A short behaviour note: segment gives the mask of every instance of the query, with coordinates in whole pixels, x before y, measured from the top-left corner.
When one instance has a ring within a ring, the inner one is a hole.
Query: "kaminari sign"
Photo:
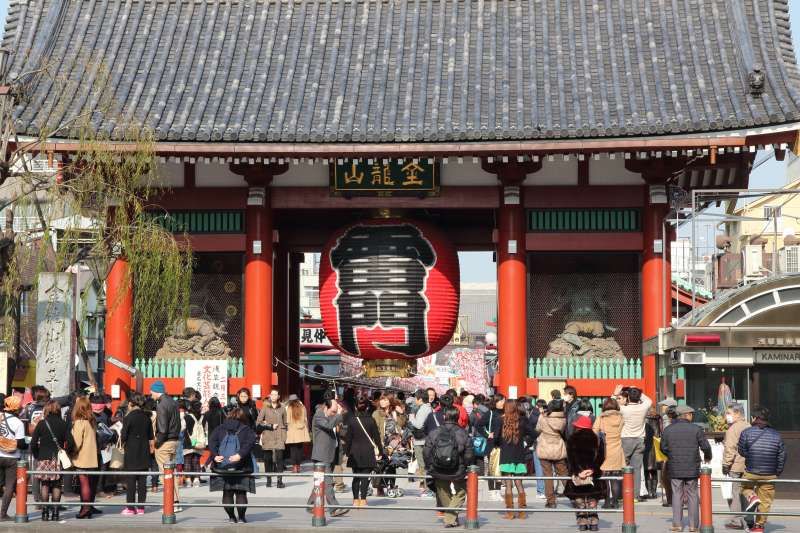
[[[778,349],[768,350],[757,350],[755,352],[755,363],[766,364],[800,364],[800,349],[786,349],[782,350]]]

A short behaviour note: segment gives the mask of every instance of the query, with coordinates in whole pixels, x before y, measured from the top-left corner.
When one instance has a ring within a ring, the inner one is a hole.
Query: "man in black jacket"
[[[474,462],[474,452],[468,435],[465,430],[457,425],[459,414],[459,410],[451,406],[444,409],[444,424],[436,428],[427,436],[424,449],[425,463],[429,473],[433,477],[438,501],[441,507],[459,508],[464,504],[466,496],[466,468]],[[444,511],[444,522],[446,528],[458,527],[457,511],[453,510]]]
[[[746,512],[752,512],[756,510],[762,513],[768,513],[775,495],[775,484],[762,482],[766,480],[772,480],[781,475],[785,465],[786,455],[784,443],[780,434],[769,425],[769,409],[757,406],[752,412],[752,425],[743,431],[738,441],[738,453],[745,458],[745,471],[743,478],[752,481],[748,483],[742,483],[741,493],[747,502]],[[756,515],[754,526],[749,529],[750,533],[762,533],[768,517],[763,515]]]
[[[156,415],[155,448],[155,459],[161,472],[163,472],[165,463],[175,464],[178,442],[181,426],[177,403],[171,397],[166,394],[165,385],[161,380],[153,382],[150,389],[151,397],[157,402]],[[179,502],[178,486],[177,482],[174,486],[174,500],[176,504]],[[173,511],[180,512],[180,507],[176,505]]]
[[[670,474],[672,491],[673,531],[683,531],[683,503],[686,499],[690,531],[696,531],[699,526],[699,510],[698,481],[701,463],[700,450],[702,450],[705,463],[710,463],[712,456],[711,447],[705,438],[702,428],[692,423],[694,409],[685,405],[676,407],[678,418],[663,431],[661,443],[661,450],[668,458],[667,466]]]

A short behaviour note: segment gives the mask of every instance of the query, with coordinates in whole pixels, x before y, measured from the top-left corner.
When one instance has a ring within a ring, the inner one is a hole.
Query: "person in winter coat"
[[[634,471],[634,497],[639,500],[641,492],[641,474],[643,462],[646,432],[645,426],[646,418],[653,401],[639,389],[635,387],[629,388],[626,395],[622,393],[623,387],[619,384],[614,393],[615,399],[619,402],[624,421],[622,436],[622,444],[626,459],[626,464],[632,467]]]
[[[601,465],[605,462],[604,451],[599,438],[593,431],[591,418],[582,414],[573,423],[573,432],[567,439],[567,456],[568,472],[572,479],[566,482],[564,494],[572,500],[574,508],[585,510],[576,513],[577,522],[579,531],[597,531],[599,527],[599,518],[597,513],[591,511],[597,509],[599,499],[605,495],[605,484],[599,480],[602,474]]]
[[[537,452],[538,440],[538,434],[535,430],[539,419],[546,410],[547,406],[547,402],[542,399],[538,399],[535,403],[528,418],[529,422],[529,426],[533,431],[535,437],[532,449],[532,459],[534,470],[535,477],[544,477],[541,461]],[[536,482],[537,498],[541,499],[545,499],[545,481],[539,478]]]
[[[87,472],[78,474],[80,485],[80,500],[83,504],[76,518],[81,519],[91,519],[93,512],[91,504],[95,498],[97,483],[97,476],[88,475],[89,472],[96,471],[99,466],[99,454],[97,442],[96,421],[88,397],[78,397],[72,410],[71,444],[72,452],[71,456],[72,464],[78,472]]]
[[[247,425],[254,431],[255,430],[259,412],[256,403],[252,400],[249,388],[243,387],[238,390],[236,396],[236,402],[227,409],[230,412],[237,408],[242,409],[245,417],[244,419]]]
[[[607,398],[603,403],[601,415],[595,421],[593,427],[594,432],[599,436],[604,443],[604,460],[600,467],[604,476],[621,476],[625,463],[625,458],[623,450],[621,436],[624,422],[620,412],[618,402],[613,398]],[[618,508],[622,495],[622,483],[618,480],[605,482],[606,490],[605,508]]]
[[[653,499],[657,498],[658,479],[658,464],[656,460],[654,444],[654,438],[660,435],[661,418],[657,411],[655,406],[651,406],[646,418],[645,425],[645,434],[643,458],[644,477],[645,485],[649,499]]]
[[[187,472],[197,472],[201,471],[201,457],[207,445],[207,434],[201,422],[202,416],[201,412],[202,408],[202,403],[198,400],[191,400],[187,399],[187,409],[184,415],[184,419],[186,426],[186,434],[184,450],[184,470]],[[200,478],[196,476],[186,476],[187,484],[197,487],[200,486]],[[195,396],[189,391],[190,396]]]
[[[40,471],[55,471],[62,470],[58,460],[59,450],[66,449],[68,426],[61,416],[61,407],[59,403],[51,400],[44,405],[42,415],[33,432],[30,445],[32,454]],[[40,502],[60,502],[62,493],[62,475],[47,473],[36,475],[40,483]],[[59,506],[44,506],[42,510],[42,521],[59,521]]]
[[[154,435],[152,423],[150,417],[142,408],[145,402],[143,394],[134,393],[129,400],[129,409],[124,419],[120,438],[124,449],[124,456],[123,471],[148,471],[150,463],[151,451],[154,447]],[[126,501],[129,505],[122,511],[123,515],[129,516],[145,514],[145,509],[141,504],[145,504],[147,489],[147,476],[129,475],[126,482],[127,496]],[[136,503],[140,504],[137,509]]]
[[[313,436],[312,461],[324,464],[326,473],[325,482],[327,487],[334,486],[330,475],[333,471],[334,466],[338,464],[340,455],[338,429],[342,422],[345,409],[335,398],[326,398],[316,411],[312,419],[312,432]],[[333,490],[325,490],[326,505],[333,516],[340,516],[345,514],[349,511],[340,507]],[[313,490],[307,501],[309,505],[313,504],[314,498]]]
[[[267,401],[265,401],[257,417],[256,428],[260,435],[260,444],[262,449],[265,472],[274,472],[281,473],[284,469],[284,453],[287,435],[287,423],[286,410],[280,401],[280,395],[278,389],[273,389]],[[281,489],[285,486],[280,475],[277,478],[277,488]],[[271,477],[266,477],[266,486],[271,487]]]
[[[566,423],[564,409],[564,402],[559,399],[551,401],[548,405],[548,411],[538,419],[536,430],[539,434],[537,441],[537,450],[545,477],[566,476],[568,472],[566,460],[567,454],[566,445],[562,436],[564,432]],[[546,508],[556,508],[556,498],[553,480],[545,480]]]
[[[425,424],[432,411],[428,398],[428,394],[426,390],[421,389],[416,391],[414,398],[414,407],[409,419],[413,438],[414,450],[414,457],[418,463],[417,471],[418,479],[422,497],[433,497],[433,492],[428,489],[425,479],[426,467],[423,453],[426,437]]]
[[[157,402],[154,433],[155,439],[154,455],[159,471],[163,473],[165,464],[176,464],[181,428],[181,419],[177,404],[173,398],[166,394],[166,385],[159,379],[150,385],[150,395]],[[175,512],[180,512],[179,499],[179,484],[174,483],[174,494]]]
[[[293,473],[299,473],[303,458],[303,448],[304,444],[310,442],[310,437],[305,406],[295,396],[293,399],[291,394],[290,399],[286,408],[286,421],[287,425],[286,442],[286,450]]]
[[[390,457],[393,452],[391,439],[397,435],[402,435],[407,422],[405,411],[405,404],[396,400],[394,396],[384,392],[378,400],[376,409],[371,413],[380,433],[380,438],[377,444],[383,454]],[[378,478],[377,483],[378,495],[382,496],[385,489],[394,489],[396,482],[396,478]],[[389,465],[384,471],[388,474],[396,474],[396,468]]]
[[[466,431],[458,426],[459,410],[452,406],[444,408],[444,423],[427,435],[424,449],[425,461],[429,473],[433,477],[438,501],[441,507],[459,508],[464,504],[466,496],[466,469],[474,460],[474,451],[469,437]],[[449,510],[444,512],[443,520],[446,528],[454,528],[459,526],[457,511]]]
[[[686,500],[690,531],[696,531],[699,526],[699,514],[698,481],[701,463],[700,450],[702,450],[705,463],[710,462],[712,457],[711,447],[705,437],[702,428],[692,423],[694,410],[687,406],[677,406],[676,411],[678,417],[664,430],[661,441],[661,450],[668,458],[668,468],[671,479],[673,520],[672,531],[683,531],[683,505]]]
[[[506,400],[504,407],[504,412],[500,431],[494,435],[494,446],[500,448],[500,470],[502,476],[522,476],[527,475],[527,465],[526,458],[527,448],[534,439],[534,433],[529,426],[527,419],[523,416],[515,400]],[[527,507],[526,496],[522,481],[518,479],[509,479],[504,481],[505,489],[505,505],[507,509],[514,509],[513,487],[517,488],[519,508],[523,509]],[[507,519],[515,519],[515,514],[511,511],[507,511],[504,516]],[[521,519],[527,518],[526,512],[522,511],[517,515]]]
[[[499,448],[495,452],[494,437],[500,433],[502,425],[502,419],[506,399],[503,394],[497,393],[490,399],[490,412],[487,427],[489,431],[486,455],[488,459],[487,475],[496,476],[500,474],[499,469]],[[488,480],[489,499],[495,501],[499,501],[504,499],[501,492],[502,482],[497,480]]]
[[[774,500],[775,490],[775,484],[766,482],[774,479],[782,474],[786,460],[786,452],[784,443],[780,433],[769,425],[769,409],[762,407],[756,407],[752,412],[751,427],[744,430],[740,437],[738,445],[738,452],[745,460],[745,471],[742,477],[749,481],[742,484],[741,492],[747,503],[746,512],[768,513]],[[750,533],[763,533],[767,518],[764,514],[756,515],[754,526],[749,529]]]
[[[248,503],[247,492],[255,493],[255,480],[253,476],[254,462],[252,451],[256,441],[256,435],[250,426],[250,418],[241,407],[230,410],[225,421],[215,429],[209,438],[208,446],[211,453],[214,472],[220,474],[211,478],[210,491],[223,491],[222,504],[229,505],[233,504],[244,505]],[[238,520],[232,506],[226,506],[225,510],[231,523],[246,522],[246,507],[237,507]],[[238,449],[234,450],[230,447],[238,440]]]
[[[215,396],[208,399],[208,409],[202,416],[201,422],[204,428],[207,437],[211,435],[217,427],[223,423],[226,417],[224,410],[219,399]]]
[[[741,435],[751,425],[747,422],[743,404],[735,403],[727,407],[725,415],[728,426],[724,439],[724,452],[722,462],[722,474],[739,480],[745,472],[745,458],[738,453],[738,445]],[[733,512],[739,512],[743,511],[740,483],[732,483],[732,498],[728,500],[729,510]],[[735,516],[725,524],[726,529],[742,530],[746,527],[742,516]]]
[[[347,464],[352,470],[354,474],[369,474],[375,469],[379,456],[382,452],[380,448],[380,430],[373,416],[369,414],[370,402],[362,396],[355,401],[355,413],[348,413],[347,418],[348,431],[345,438],[344,452],[348,459]],[[370,483],[370,478],[361,478],[355,477],[352,481],[353,505],[357,507],[365,507],[367,503],[367,494]]]
[[[469,415],[469,426],[471,429],[471,435],[483,437],[487,439],[487,451],[488,449],[488,437],[489,431],[488,427],[489,423],[492,418],[488,407],[485,405],[486,399],[483,394],[479,394],[474,397],[472,402],[473,408]],[[475,460],[475,464],[479,469],[479,475],[486,475],[486,451],[483,456],[476,455]]]

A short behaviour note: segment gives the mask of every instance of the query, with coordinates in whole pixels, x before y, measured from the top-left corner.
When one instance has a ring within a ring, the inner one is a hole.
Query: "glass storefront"
[[[749,367],[725,367],[685,366],[686,384],[686,404],[698,410],[702,409],[718,411],[720,403],[726,392],[722,384],[727,385],[734,403],[742,403],[749,412]],[[695,419],[699,422],[704,422],[705,418],[701,413],[697,413]]]
[[[800,431],[800,366],[794,365],[760,365],[758,369],[759,403],[771,411],[771,425],[781,431]]]

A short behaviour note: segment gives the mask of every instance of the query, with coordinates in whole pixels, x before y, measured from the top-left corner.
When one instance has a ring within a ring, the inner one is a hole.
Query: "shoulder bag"
[[[355,418],[362,430],[365,435],[373,447],[376,459],[382,458],[382,453],[380,449],[376,445],[364,427],[358,416],[355,416]]]
[[[57,455],[57,461],[59,465],[63,470],[67,470],[72,467],[72,463],[67,452],[63,448],[58,442],[50,426],[46,419],[44,419],[45,426],[46,426],[51,437],[58,450]]]
[[[473,450],[476,457],[484,457],[486,453],[486,449],[488,444],[488,440],[487,437],[478,434],[473,434],[472,439]],[[491,430],[492,418],[493,412],[490,412],[489,424],[487,428],[487,435]]]

